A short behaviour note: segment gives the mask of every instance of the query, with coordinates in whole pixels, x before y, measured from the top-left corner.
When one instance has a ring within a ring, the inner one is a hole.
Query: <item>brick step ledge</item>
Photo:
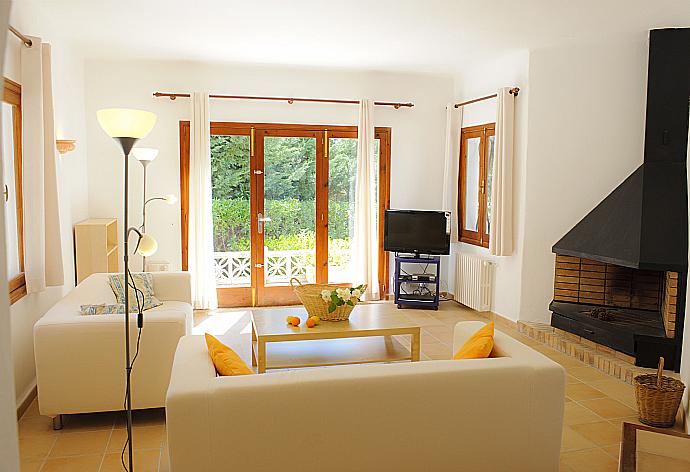
[[[641,368],[634,365],[634,358],[588,340],[543,323],[518,321],[518,328],[519,332],[553,349],[576,359],[588,366],[595,368],[604,373],[632,385],[634,376],[641,374],[655,373],[656,369]],[[678,373],[666,371],[663,374],[675,378],[679,378]]]

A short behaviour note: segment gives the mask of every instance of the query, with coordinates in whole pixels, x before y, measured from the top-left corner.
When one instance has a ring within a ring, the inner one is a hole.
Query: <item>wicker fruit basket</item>
[[[639,375],[634,378],[634,382],[640,422],[655,427],[673,427],[685,386],[680,380],[663,376],[664,357],[660,357],[657,374],[649,374]]]
[[[332,312],[328,313],[328,304],[322,299],[321,292],[324,290],[332,291],[342,287],[336,285],[320,284],[302,284],[297,278],[291,278],[290,283],[295,293],[305,308],[309,316],[318,316],[321,320],[328,321],[344,321],[348,319],[354,307],[358,303],[358,299],[353,299],[353,305],[346,304],[339,306]]]

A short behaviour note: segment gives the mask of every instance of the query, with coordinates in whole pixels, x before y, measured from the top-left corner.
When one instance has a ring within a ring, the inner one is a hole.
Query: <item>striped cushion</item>
[[[133,273],[129,281],[139,290],[135,291],[130,285],[129,290],[129,312],[134,313],[138,312],[140,303],[142,311],[147,310],[163,304],[154,296],[153,284],[153,280],[150,273]],[[113,274],[109,276],[109,283],[115,295],[117,303],[124,304],[124,300],[125,294],[123,284],[123,274]]]
[[[124,314],[124,304],[120,303],[121,304],[99,304],[81,305],[80,310],[81,315],[93,315],[116,314]]]

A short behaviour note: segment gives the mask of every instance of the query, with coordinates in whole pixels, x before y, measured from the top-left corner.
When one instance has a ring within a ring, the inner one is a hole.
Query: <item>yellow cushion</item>
[[[232,349],[222,343],[212,335],[205,333],[205,337],[209,354],[217,372],[221,376],[245,375],[254,373]]]
[[[494,345],[494,322],[490,322],[481,328],[471,336],[461,348],[457,352],[452,359],[477,359],[486,358],[490,355]]]

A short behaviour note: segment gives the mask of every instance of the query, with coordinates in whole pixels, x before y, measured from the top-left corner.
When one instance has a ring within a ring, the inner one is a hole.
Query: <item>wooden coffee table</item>
[[[330,322],[324,321],[312,328],[306,328],[307,313],[303,307],[288,308],[257,309],[252,311],[252,364],[257,367],[258,373],[265,373],[267,369],[294,368],[408,360],[419,361],[420,355],[420,327],[413,323],[402,314],[386,313],[374,304],[355,307],[348,321]],[[393,340],[392,335],[411,335],[410,350]],[[286,323],[287,316],[299,316],[303,323],[298,327],[293,327]]]

